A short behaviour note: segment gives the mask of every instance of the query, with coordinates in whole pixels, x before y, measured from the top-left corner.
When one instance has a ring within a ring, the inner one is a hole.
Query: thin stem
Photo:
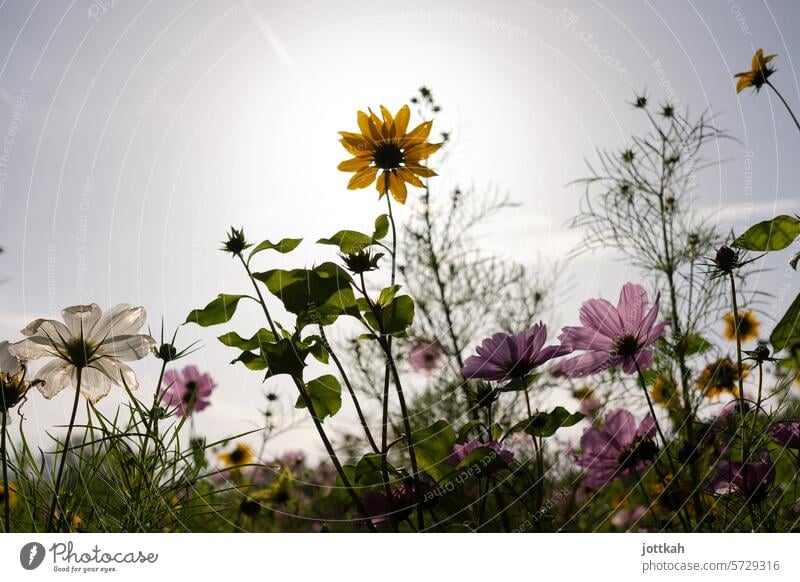
[[[663,443],[665,450],[668,446],[668,442],[661,428],[655,412],[649,392],[647,388],[646,381],[640,368],[637,361],[635,364],[641,387],[645,395],[649,410],[655,424],[658,433]]]
[[[360,422],[365,433],[367,439],[371,447],[376,454],[380,452],[370,430],[365,416],[358,400],[357,396],[348,376],[335,352],[329,342],[324,331],[324,327],[319,323],[318,327],[321,337],[327,350],[334,362],[351,396]]]
[[[82,367],[76,367],[76,377],[75,396],[68,428],[54,486],[53,495],[47,523],[47,532],[52,534],[56,509],[59,503],[59,492],[62,480],[71,437],[75,421],[79,403],[82,373]]]
[[[771,88],[781,101],[790,115],[796,127],[800,130],[800,123],[787,102],[779,91],[766,79],[766,84]]]
[[[733,310],[734,326],[734,331],[736,343],[739,401],[739,413],[742,420],[741,430],[742,446],[742,461],[746,463],[748,459],[745,426],[745,397],[743,387],[743,370],[740,326],[735,279],[733,272],[729,272],[729,277],[731,285],[731,293]]]
[[[10,523],[10,493],[8,476],[7,457],[7,439],[6,416],[8,412],[5,405],[5,399],[4,397],[3,406],[4,413],[0,417],[0,456],[2,460],[3,499],[4,507],[4,530],[7,534],[11,532]]]
[[[296,386],[303,402],[309,412],[316,429],[337,472],[337,473],[358,511],[364,519],[364,522],[371,531],[375,531],[375,527],[368,515],[362,502],[355,492],[325,431],[302,381],[294,376],[291,377]],[[241,254],[237,254],[257,294],[259,303],[272,332],[276,338],[280,337],[277,327],[270,315],[266,303],[247,263]]]

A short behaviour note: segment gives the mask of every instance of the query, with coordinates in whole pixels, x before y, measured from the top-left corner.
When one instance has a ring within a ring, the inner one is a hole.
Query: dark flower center
[[[373,157],[374,162],[377,167],[384,170],[396,169],[400,167],[404,160],[403,153],[399,147],[393,143],[386,143],[378,146],[375,151]]]
[[[658,449],[654,440],[648,437],[639,437],[627,448],[623,451],[619,458],[620,469],[638,468],[642,462],[650,462],[654,459]]]
[[[240,464],[244,459],[244,452],[241,448],[236,448],[230,454],[230,461],[234,464]]]
[[[195,399],[198,388],[197,382],[193,380],[185,383],[186,390],[184,394],[183,399],[185,403],[189,403]]]
[[[93,345],[81,339],[73,339],[65,343],[65,348],[66,356],[70,362],[77,368],[84,368],[88,365],[95,350]]]
[[[627,335],[617,340],[615,352],[618,357],[632,357],[638,352],[639,346],[637,338],[631,335]]]
[[[752,322],[750,318],[745,316],[744,318],[740,316],[738,321],[739,325],[739,333],[740,337],[745,337],[750,335],[752,331]]]
[[[736,368],[726,362],[723,362],[719,364],[714,373],[714,384],[719,387],[728,387],[732,388],[737,380],[738,376]]]

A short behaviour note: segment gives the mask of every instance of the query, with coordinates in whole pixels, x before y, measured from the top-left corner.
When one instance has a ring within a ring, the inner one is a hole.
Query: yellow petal
[[[368,136],[374,141],[381,139],[374,127],[370,122],[370,118],[362,111],[358,111],[357,116],[357,121],[363,135]]]
[[[380,108],[383,118],[384,124],[387,128],[393,125],[394,121],[393,117],[388,109],[384,106],[380,104]]]
[[[425,159],[437,151],[442,145],[441,143],[435,144],[427,143],[423,143],[416,146],[412,146],[404,150],[404,159],[412,161],[417,161]]]
[[[340,163],[337,167],[340,171],[347,172],[356,172],[368,166],[371,162],[370,158],[366,157],[356,157],[349,160],[346,160]]]
[[[392,196],[398,203],[404,204],[407,197],[407,189],[405,183],[395,172],[391,172],[389,178],[389,184]]]
[[[758,49],[754,54],[751,65],[751,71],[758,71],[763,60],[763,49]]]
[[[742,73],[735,76],[739,78],[736,88],[738,94],[747,87],[752,86],[753,78],[752,73]]]
[[[424,188],[424,185],[421,181],[412,171],[407,168],[398,168],[397,172],[400,178],[405,181],[416,187],[420,188]]]
[[[435,171],[427,167],[417,164],[407,164],[406,168],[415,173],[415,174],[424,178],[432,177],[438,175]]]
[[[389,138],[388,131],[383,122],[371,109],[369,110],[370,116],[370,120],[378,137],[374,140],[378,143],[380,143]]]
[[[388,178],[389,172],[385,171],[378,177],[376,184],[376,188],[380,194],[379,198],[386,194],[388,190]]]
[[[342,141],[357,149],[359,151],[366,151],[370,150],[374,151],[375,147],[375,142],[366,135],[347,132],[339,132],[342,137]]]
[[[377,167],[370,166],[360,170],[354,174],[348,183],[348,189],[358,189],[368,187],[373,181],[377,173]]]
[[[426,121],[419,125],[402,139],[401,147],[407,148],[416,144],[424,143],[429,135],[432,125],[432,121]]]
[[[408,127],[408,123],[410,119],[410,110],[407,104],[400,108],[395,116],[394,120],[396,133],[395,135],[399,137],[403,137],[406,132]]]

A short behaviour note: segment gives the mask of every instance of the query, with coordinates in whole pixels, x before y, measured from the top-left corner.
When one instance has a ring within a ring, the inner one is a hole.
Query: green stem
[[[746,440],[745,413],[745,397],[743,387],[743,370],[740,325],[735,278],[733,272],[729,272],[729,277],[730,281],[734,323],[734,331],[736,342],[738,380],[739,402],[741,422],[742,454],[742,461],[747,463],[748,457],[748,446]]]
[[[371,531],[375,531],[375,527],[368,515],[364,506],[354,489],[325,431],[302,381],[294,376],[291,377],[305,406],[309,412],[315,427],[338,474],[353,503],[364,520],[365,524]],[[247,263],[241,254],[237,254],[255,290],[263,312],[273,334],[276,338],[280,337],[277,327],[272,319],[260,289],[257,284]]]
[[[82,373],[82,367],[76,367],[76,377],[75,396],[68,428],[54,486],[53,495],[49,512],[47,527],[47,532],[52,534],[56,510],[59,503],[59,492],[64,472],[66,461],[68,454],[70,441],[75,421],[80,397],[80,393]]]
[[[2,460],[3,499],[4,507],[4,530],[7,534],[11,532],[10,523],[10,493],[8,476],[7,457],[7,440],[6,417],[8,411],[5,407],[5,400],[3,403],[3,413],[0,417],[0,456]]]
[[[800,123],[787,102],[779,91],[767,80],[766,83],[773,91],[778,97],[781,101],[790,115],[796,127],[800,130]]]

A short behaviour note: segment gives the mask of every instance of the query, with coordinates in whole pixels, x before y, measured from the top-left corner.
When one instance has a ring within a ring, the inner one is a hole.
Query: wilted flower
[[[514,458],[514,453],[504,448],[499,442],[495,441],[482,442],[476,439],[463,444],[456,444],[453,446],[452,453],[447,462],[453,465],[457,465],[466,458],[469,454],[478,449],[485,448],[491,451],[506,465],[510,464]]]
[[[564,327],[559,338],[562,344],[576,350],[587,350],[583,354],[563,361],[556,365],[555,372],[572,377],[582,377],[620,365],[625,373],[635,373],[637,366],[641,370],[648,368],[653,362],[653,352],[649,348],[661,335],[668,322],[656,323],[660,299],[657,295],[654,305],[648,310],[649,302],[646,290],[640,285],[628,283],[623,286],[617,307],[603,299],[592,299],[583,303],[579,316],[582,327]]]
[[[135,333],[144,325],[146,315],[144,308],[120,303],[104,313],[97,304],[69,306],[62,311],[64,323],[54,320],[36,319],[21,331],[28,338],[10,346],[11,353],[22,360],[36,359],[42,357],[55,358],[40,369],[37,375],[44,383],[37,388],[48,400],[69,386],[76,387],[79,369],[82,376],[80,391],[89,401],[95,403],[108,394],[112,384],[124,386],[132,390],[138,388],[138,382],[132,369],[123,362],[139,360],[149,354],[155,342],[152,337]]]
[[[561,345],[544,346],[547,336],[547,327],[540,321],[530,329],[512,337],[505,333],[499,332],[484,340],[477,349],[477,355],[470,356],[465,362],[462,372],[465,378],[492,381],[503,381],[523,377],[550,359],[562,356],[571,352],[572,348]]]
[[[430,373],[439,369],[444,363],[445,359],[445,355],[438,342],[434,340],[430,342],[419,342],[413,345],[409,357],[409,361],[411,365],[416,371]]]
[[[367,248],[357,252],[348,254],[341,254],[340,256],[344,263],[348,271],[354,274],[360,274],[378,269],[378,262],[385,255],[382,253],[373,254],[371,250]]]
[[[754,87],[757,93],[766,82],[769,76],[776,71],[768,65],[777,55],[772,55],[764,56],[763,49],[759,48],[755,53],[752,59],[751,70],[733,75],[738,79],[736,88],[738,93],[748,87]]]
[[[585,430],[580,441],[582,454],[575,462],[586,470],[584,484],[591,488],[600,488],[615,479],[636,473],[653,462],[658,450],[655,440],[656,427],[653,417],[648,414],[637,427],[633,414],[623,408],[607,413],[603,428],[591,427]]]
[[[774,424],[768,429],[768,433],[775,442],[787,448],[800,449],[800,422],[796,421],[782,421]]]
[[[400,522],[409,516],[413,510],[415,503],[412,481],[406,480],[401,484],[390,489],[390,495],[388,499],[384,491],[368,491],[360,497],[366,513],[373,525],[378,526],[393,522]]]
[[[696,382],[697,388],[702,391],[710,398],[718,398],[727,393],[735,396],[739,395],[738,383],[739,377],[738,365],[729,358],[724,358],[713,362],[706,367],[699,376]],[[747,377],[749,370],[749,366],[742,364],[742,377]]]
[[[361,133],[340,132],[342,145],[354,157],[339,164],[338,169],[345,172],[356,172],[347,185],[349,189],[358,189],[368,187],[377,179],[376,187],[381,197],[385,194],[391,192],[392,197],[400,203],[405,203],[407,192],[406,183],[421,188],[425,187],[420,179],[435,176],[435,172],[420,163],[441,148],[441,144],[433,144],[426,141],[430,133],[432,121],[424,122],[406,134],[410,117],[410,108],[405,104],[394,117],[385,107],[381,105],[382,120],[370,110],[369,115],[359,110],[357,118]]]
[[[0,431],[2,428],[4,419],[8,422],[7,412],[16,406],[25,396],[31,385],[36,385],[42,382],[36,380],[31,382],[25,381],[26,368],[10,351],[10,345],[8,341],[2,341],[0,345]]]
[[[716,473],[709,486],[709,491],[719,495],[737,492],[743,495],[748,504],[758,504],[765,500],[768,495],[775,478],[775,469],[768,452],[763,448],[754,453],[755,460],[743,463],[723,459],[718,463]]]
[[[739,336],[742,342],[758,339],[760,323],[753,312],[748,310],[744,311],[740,310],[738,313],[739,332]],[[725,323],[724,337],[729,340],[736,340],[736,329],[734,313],[730,312],[725,315],[723,319]]]
[[[168,406],[177,408],[177,412],[182,416],[187,416],[204,409],[210,404],[209,397],[216,386],[209,373],[201,373],[195,365],[188,365],[182,371],[168,370],[164,376],[164,382],[167,387],[162,394],[162,400]]]

